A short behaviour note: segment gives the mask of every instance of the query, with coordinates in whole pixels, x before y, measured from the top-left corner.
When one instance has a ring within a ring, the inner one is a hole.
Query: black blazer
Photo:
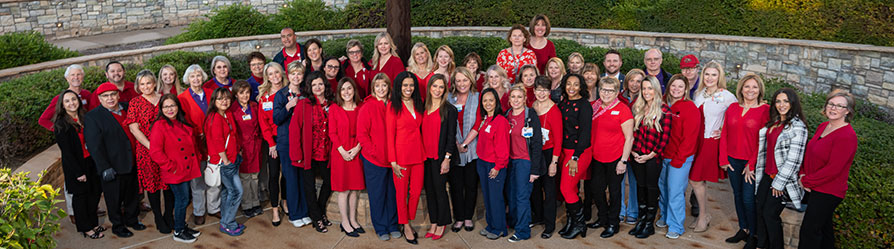
[[[527,146],[531,167],[530,174],[539,176],[546,173],[544,165],[545,164],[542,151],[543,141],[541,126],[538,113],[527,106],[525,109],[525,127],[532,127],[533,131],[533,136],[526,139]],[[505,115],[508,119],[512,109],[506,111]]]
[[[58,130],[54,130],[55,139],[60,149],[65,183],[67,192],[74,194],[97,192],[101,191],[98,176],[92,158],[84,158],[84,154],[81,145],[81,141],[77,129],[68,124],[66,129]],[[82,175],[86,175],[87,181],[81,182],[76,179]]]
[[[445,156],[448,151],[451,155],[450,167],[458,166],[459,161],[459,153],[456,141],[456,135],[458,124],[458,112],[454,106],[448,103],[448,104],[442,106],[443,111],[447,111],[446,120],[442,119],[440,129],[440,136],[438,144],[438,161],[437,159],[438,166],[444,159]]]
[[[114,168],[117,174],[126,174],[134,172],[134,156],[129,138],[125,130],[118,122],[109,110],[101,106],[88,112],[85,117],[84,127],[84,135],[87,147],[95,163],[98,175],[108,168]],[[126,114],[128,110],[128,103],[121,103],[121,113]]]

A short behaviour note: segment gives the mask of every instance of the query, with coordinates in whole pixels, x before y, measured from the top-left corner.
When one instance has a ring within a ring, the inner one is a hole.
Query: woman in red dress
[[[395,86],[392,91],[390,107],[386,114],[386,146],[387,160],[390,164],[394,173],[394,180],[396,193],[398,220],[399,224],[403,224],[405,238],[409,244],[418,244],[417,235],[409,221],[415,218],[419,198],[423,187],[424,155],[422,151],[423,146],[420,129],[423,117],[423,105],[416,76],[409,72],[402,72],[396,77]]]
[[[480,92],[483,90],[486,79],[486,75],[481,69],[481,65],[483,65],[483,61],[478,54],[474,52],[471,52],[465,56],[463,63],[464,67],[465,67],[472,73],[473,77],[471,80],[474,82],[475,92]]]
[[[384,73],[389,76],[389,77],[392,82],[399,73],[404,71],[404,65],[397,53],[397,49],[390,34],[384,32],[377,35],[375,39],[375,49],[370,63],[372,67],[373,74]]]
[[[358,157],[361,147],[357,139],[357,111],[360,104],[359,94],[355,91],[356,85],[349,77],[340,81],[338,85],[338,94],[336,94],[336,105],[330,106],[328,134],[332,143],[331,162],[330,160],[332,190],[338,193],[337,199],[341,218],[341,230],[351,237],[358,237],[360,232],[365,232],[356,219],[358,195],[360,190],[364,189],[363,171],[361,161]]]
[[[260,169],[261,143],[261,135],[259,125],[257,102],[251,101],[251,86],[246,80],[237,80],[232,89],[235,96],[236,103],[231,106],[230,110],[234,116],[237,130],[239,134],[243,152],[243,160],[239,168],[239,177],[243,187],[243,196],[241,205],[244,215],[250,218],[264,213],[260,206],[258,185],[259,181],[258,177]]]
[[[536,65],[540,74],[545,74],[547,61],[552,58],[557,56],[554,44],[546,38],[550,32],[551,25],[548,17],[542,14],[539,14],[533,17],[529,25],[529,31],[531,35],[529,44],[525,47],[534,51],[537,59]]]
[[[161,181],[160,167],[150,159],[149,152],[150,142],[148,136],[152,124],[156,119],[158,112],[158,102],[161,96],[156,90],[157,80],[153,73],[147,69],[138,73],[136,78],[137,84],[136,92],[142,95],[132,99],[129,104],[129,114],[125,122],[128,126],[136,141],[136,158],[140,188],[148,193],[158,231],[165,234],[170,233],[173,222],[172,210],[174,201],[173,195],[168,186]],[[160,191],[164,191],[165,203],[164,212],[162,212]]]

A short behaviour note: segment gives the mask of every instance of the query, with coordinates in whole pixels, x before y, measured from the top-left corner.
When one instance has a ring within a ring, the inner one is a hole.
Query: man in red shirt
[[[127,81],[124,79],[125,73],[124,65],[117,61],[111,61],[106,65],[105,70],[105,74],[108,80],[106,83],[110,83],[114,84],[119,92],[119,103],[129,103],[131,99],[140,95],[135,91],[133,82]]]
[[[292,28],[287,27],[282,29],[280,33],[281,37],[281,41],[283,45],[283,49],[275,54],[272,61],[279,63],[283,68],[286,72],[284,73],[288,74],[287,69],[287,65],[294,61],[303,61],[304,59],[301,46],[297,43],[295,34]]]

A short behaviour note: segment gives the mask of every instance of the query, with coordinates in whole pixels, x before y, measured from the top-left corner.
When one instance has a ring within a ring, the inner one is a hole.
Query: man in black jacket
[[[105,83],[100,85],[95,93],[98,97],[101,106],[92,110],[86,114],[85,119],[84,137],[87,148],[94,160],[102,184],[110,222],[113,224],[112,232],[119,237],[130,237],[134,234],[127,229],[128,226],[136,230],[143,230],[147,227],[138,221],[139,209],[137,175],[131,143],[131,135],[123,124],[127,116],[127,103],[119,103],[119,90],[113,83]]]
[[[281,41],[283,45],[283,49],[274,54],[272,61],[280,64],[283,68],[286,73],[288,73],[287,65],[294,61],[301,61],[305,60],[302,46],[297,43],[297,38],[292,28],[287,27],[282,29],[280,33],[281,37]]]

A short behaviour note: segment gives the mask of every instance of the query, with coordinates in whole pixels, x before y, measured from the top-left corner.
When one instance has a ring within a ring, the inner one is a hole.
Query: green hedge
[[[216,9],[209,14],[204,15],[209,19],[206,20],[195,21],[191,23],[185,32],[172,37],[165,41],[169,44],[208,39],[247,36],[276,33],[278,30],[271,20],[271,17],[263,14],[248,5],[244,5],[240,3]]]
[[[79,56],[80,53],[63,48],[60,48],[52,44],[48,43],[40,33],[33,31],[27,32],[13,32],[0,35],[0,58],[4,58],[0,62],[0,69],[10,68],[66,58]]]
[[[411,2],[411,23],[416,26],[510,26],[516,23],[526,25],[534,15],[542,13],[548,15],[554,27],[627,30],[684,33],[697,33],[802,39],[894,46],[894,4],[890,1],[855,0],[809,0],[789,1],[767,0],[659,0],[653,1],[631,0],[601,0],[551,1],[547,4],[537,0],[471,0],[467,1],[420,0]],[[220,11],[221,15],[228,13],[227,18],[215,18],[212,14],[209,21],[190,27],[188,32],[170,39],[168,43],[173,43],[230,36],[242,36],[240,32],[234,32],[229,29],[250,29],[255,34],[277,33],[279,28],[290,26],[299,31],[329,29],[379,28],[385,26],[385,0],[353,0],[342,9],[328,7],[319,0],[292,0],[267,20],[257,17],[258,13],[230,11]],[[233,5],[222,9],[243,9],[247,6]]]

